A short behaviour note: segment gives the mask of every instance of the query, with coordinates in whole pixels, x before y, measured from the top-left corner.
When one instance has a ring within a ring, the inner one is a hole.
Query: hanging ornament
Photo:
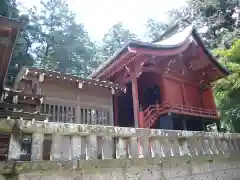
[[[42,105],[43,101],[43,97],[40,98],[40,102]]]
[[[25,75],[27,75],[29,73],[29,69],[27,68],[26,67]]]
[[[13,96],[13,103],[16,104],[18,103],[18,96],[16,95],[17,96]]]
[[[32,119],[32,124],[34,124],[35,120],[35,118]]]
[[[81,89],[83,88],[83,83],[81,82],[78,83],[78,88]]]
[[[6,91],[5,94],[4,98],[5,100],[8,96],[8,93]]]
[[[43,73],[39,75],[39,82],[43,82],[44,80],[44,73]]]
[[[113,88],[111,88],[111,93],[114,94],[115,94],[115,89]]]

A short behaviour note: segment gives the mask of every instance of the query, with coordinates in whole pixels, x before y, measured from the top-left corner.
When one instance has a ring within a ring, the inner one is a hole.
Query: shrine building
[[[195,29],[191,26],[159,42],[147,43],[136,41],[129,42],[108,61],[103,64],[92,74],[87,79],[59,72],[27,67],[22,68],[18,74],[13,88],[7,88],[4,82],[14,46],[22,25],[20,22],[0,16],[0,90],[1,94],[0,109],[0,180],[61,179],[75,180],[84,179],[160,179],[240,179],[239,163],[240,137],[238,133],[219,133],[195,132],[199,131],[207,131],[206,125],[219,122],[220,118],[217,112],[212,93],[211,83],[226,76],[230,73],[214,59],[204,46]],[[141,129],[127,127],[140,127]],[[162,129],[173,129],[167,131]]]
[[[41,113],[49,115],[49,121],[60,122],[111,125],[125,127],[132,127],[183,130],[205,131],[207,125],[216,122],[220,120],[214,100],[211,84],[217,80],[223,78],[229,74],[228,70],[221,66],[205,47],[203,42],[193,26],[188,26],[187,28],[163,40],[153,43],[149,43],[138,41],[131,41],[126,44],[87,78],[82,78],[58,72],[34,68],[23,68],[18,75],[15,85],[15,90],[21,90],[26,93],[30,91],[43,96],[43,102],[39,109]]]

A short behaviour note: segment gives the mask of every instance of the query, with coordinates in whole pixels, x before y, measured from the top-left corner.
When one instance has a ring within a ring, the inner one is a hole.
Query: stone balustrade
[[[67,170],[87,169],[110,168],[121,168],[127,166],[145,166],[147,165],[160,166],[170,161],[174,161],[184,164],[190,164],[196,162],[203,162],[207,163],[215,161],[228,160],[239,160],[240,138],[240,134],[234,134],[202,132],[163,130],[147,129],[125,128],[119,127],[91,125],[43,122],[34,122],[19,120],[16,124],[22,132],[32,133],[31,160],[23,162],[17,161],[15,167],[18,173],[30,171]],[[9,160],[14,159],[19,156],[21,149],[21,144],[18,138],[12,137],[10,143]],[[44,135],[52,134],[52,142],[50,156],[50,160],[43,161]],[[14,121],[8,120],[0,123],[9,128],[14,124]]]

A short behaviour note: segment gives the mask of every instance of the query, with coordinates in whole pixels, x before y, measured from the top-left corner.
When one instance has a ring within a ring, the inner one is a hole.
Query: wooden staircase
[[[159,119],[161,115],[169,113],[184,114],[182,115],[197,116],[206,118],[210,118],[214,119],[219,120],[219,117],[217,111],[208,109],[195,107],[184,105],[171,104],[167,102],[165,102],[161,104],[152,105],[147,108],[144,112],[144,119],[143,128],[151,128],[156,124]]]

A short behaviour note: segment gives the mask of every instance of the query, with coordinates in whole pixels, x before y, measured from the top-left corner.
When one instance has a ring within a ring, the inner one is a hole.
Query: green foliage
[[[219,80],[216,84],[214,89],[215,89],[217,104],[221,111],[222,120],[223,124],[228,130],[233,131],[240,132],[240,40],[237,40],[233,45],[231,49],[219,49],[215,50],[215,55],[219,56],[222,63],[225,66],[231,71],[231,75],[230,75],[224,79]]]
[[[38,12],[36,8],[31,9],[30,14],[31,21],[32,27],[31,35],[35,42],[34,53],[36,56],[36,66],[48,69],[61,71],[67,73],[84,76],[88,75],[96,65],[93,61],[96,49],[94,43],[90,39],[82,24],[77,24],[75,21],[75,16],[69,9],[67,2],[63,0],[49,0],[47,1],[41,1],[41,9],[40,13],[35,13]]]
[[[102,44],[101,48],[103,59],[106,59],[113,55],[115,51],[122,47],[124,44],[131,40],[136,40],[138,39],[137,35],[134,34],[124,27],[122,23],[118,23],[114,25],[109,30],[104,36],[102,40],[103,44]]]
[[[148,30],[148,36],[151,41],[156,41],[154,40],[158,39],[167,29],[168,31],[169,25],[165,24],[166,23],[159,22],[155,20],[150,18],[150,19],[147,20],[146,26]]]
[[[19,12],[17,8],[15,0],[4,0],[0,2],[0,15],[4,16],[21,21],[24,25],[19,34],[13,53],[10,63],[7,76],[7,85],[12,85],[14,81],[16,75],[19,71],[22,66],[27,65],[32,65],[33,63],[33,59],[31,55],[29,53],[29,47],[30,49],[32,43],[28,35],[28,25],[29,21],[28,20],[28,16],[23,15],[19,15]]]
[[[18,15],[18,11],[16,7],[16,0],[1,0],[0,3],[0,14],[1,16],[10,17],[16,17]]]
[[[208,47],[212,49],[220,47],[230,48],[232,44],[236,39],[240,38],[239,23],[240,14],[239,10],[239,4],[238,0],[188,0],[188,5],[186,8],[172,11],[170,12],[174,17],[183,18],[187,16],[189,20],[196,25],[199,29],[204,27],[207,31],[201,35]]]

